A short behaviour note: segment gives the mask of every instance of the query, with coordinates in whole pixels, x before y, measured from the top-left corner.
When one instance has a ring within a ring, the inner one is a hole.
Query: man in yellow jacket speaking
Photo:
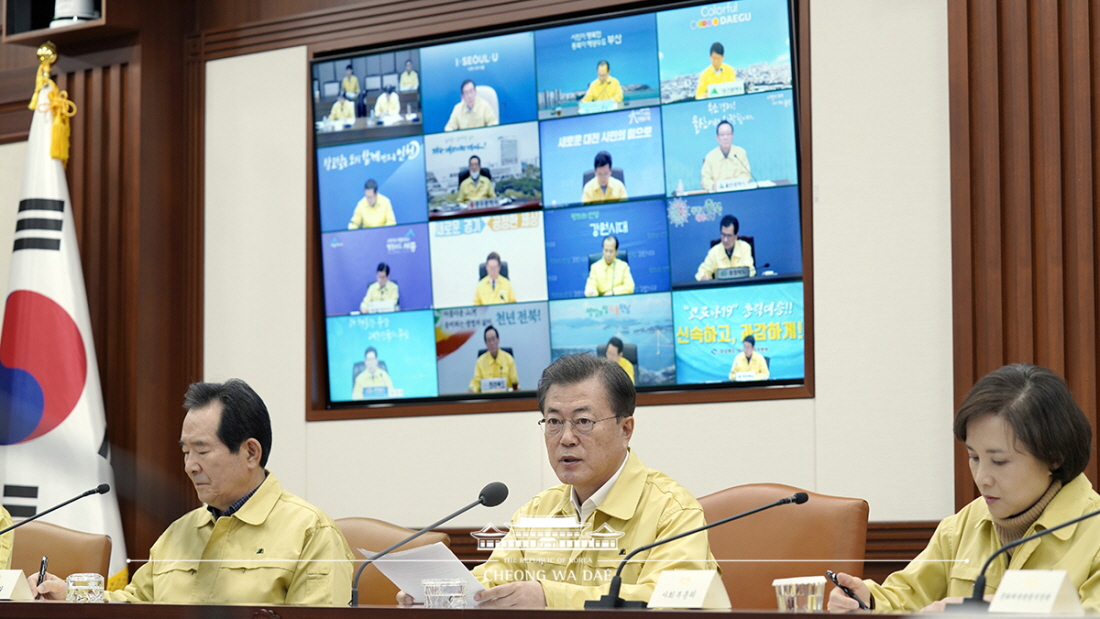
[[[623,555],[639,547],[705,525],[702,507],[686,489],[664,474],[647,467],[628,446],[634,430],[635,388],[626,373],[613,361],[587,354],[562,356],[543,371],[537,393],[546,448],[550,463],[561,484],[540,493],[515,513],[510,531],[498,544],[486,563],[473,569],[474,576],[488,589],[474,595],[481,608],[582,608],[585,601],[608,594],[609,584]],[[641,552],[623,569],[621,595],[623,599],[648,601],[662,571],[717,569],[705,531]],[[570,548],[549,548],[541,542],[551,536],[563,541],[569,540]],[[411,603],[410,595],[398,593],[398,602]],[[525,542],[539,538],[537,548]]]

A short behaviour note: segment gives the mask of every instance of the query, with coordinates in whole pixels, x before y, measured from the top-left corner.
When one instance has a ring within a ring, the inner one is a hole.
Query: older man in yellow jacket
[[[604,238],[602,245],[602,258],[591,265],[585,288],[585,297],[620,295],[633,294],[635,287],[629,265],[624,261],[617,258],[618,248],[618,239],[613,234]]]
[[[189,512],[169,526],[149,551],[150,560],[139,567],[127,588],[104,593],[108,601],[207,604],[272,604],[345,606],[350,602],[353,555],[334,521],[322,511],[283,489],[274,475],[264,469],[271,444],[271,422],[264,402],[245,382],[234,379],[224,383],[193,383],[185,396],[186,413],[180,439],[185,468],[204,506]],[[30,578],[32,591],[41,591],[46,599],[65,599],[66,582],[50,574],[40,587]]]

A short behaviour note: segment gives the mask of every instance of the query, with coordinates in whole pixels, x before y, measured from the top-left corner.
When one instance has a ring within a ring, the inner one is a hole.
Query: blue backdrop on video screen
[[[737,81],[757,87],[778,88],[791,87],[790,31],[787,11],[788,3],[769,0],[739,1],[689,7],[656,13],[660,43],[660,74],[663,104],[696,97],[699,76],[711,63],[710,50],[713,43],[722,43],[725,52],[723,62],[735,70]]]
[[[580,204],[584,186],[583,174],[593,170],[595,155],[602,150],[612,155],[612,168],[620,168],[623,172],[623,182],[630,199],[664,194],[661,131],[662,108],[654,107],[641,109],[566,118],[540,123],[540,139],[543,168],[543,204],[548,207]]]
[[[317,150],[319,203],[322,232],[346,230],[358,203],[364,196],[364,186],[368,179],[374,179],[378,184],[378,193],[391,200],[397,224],[427,221],[427,202],[424,190],[425,180],[423,142],[421,137],[405,137],[388,140],[327,147]]]
[[[367,347],[375,347],[379,362],[384,362],[395,391],[388,398],[434,397],[438,395],[433,311],[429,310],[356,316],[331,317],[326,320],[328,348],[328,360],[330,395],[332,401],[351,401],[355,364],[363,361]]]
[[[599,346],[606,344],[611,337],[619,337],[624,344],[636,346],[638,362],[635,368],[635,385],[640,386],[669,385],[675,384],[676,372],[676,356],[671,342],[674,338],[669,292],[652,294],[550,301],[551,325],[551,357],[554,361],[564,355],[579,354],[596,354]]]
[[[461,101],[461,83],[470,78],[478,85],[494,88],[498,99],[500,124],[534,120],[536,116],[535,82],[533,32],[514,34],[424,48],[420,49],[421,75],[421,92],[425,121],[425,134],[442,132],[455,105]]]
[[[669,245],[678,249],[671,267],[672,282],[695,282],[695,273],[711,247],[710,242],[720,238],[720,223],[724,215],[732,215],[738,219],[738,234],[753,237],[754,261],[758,277],[766,270],[785,275],[800,273],[802,269],[798,187],[793,186],[775,188],[693,196],[668,200]]]
[[[619,249],[627,251],[627,261],[635,286],[634,294],[664,291],[669,289],[668,233],[664,213],[665,200],[653,200],[641,202],[602,204],[592,206],[546,211],[546,243],[549,299],[561,299],[583,297],[590,268],[588,255],[601,253],[603,240],[608,235],[614,235],[619,240]]]
[[[538,89],[540,93],[559,91],[566,93],[586,91],[590,83],[597,78],[597,62],[607,61],[610,67],[610,75],[619,81],[627,101],[636,98],[659,99],[657,56],[657,38],[654,15],[648,14],[554,28],[536,31]],[[554,107],[552,95],[541,107]]]
[[[784,283],[677,291],[673,292],[672,308],[676,334],[676,359],[677,383],[682,384],[728,382],[730,371],[737,354],[742,352],[744,336],[752,334],[756,341],[756,351],[767,359],[771,380],[803,378],[805,374],[803,288],[801,281]]]
[[[744,148],[753,180],[762,184],[797,184],[797,157],[796,153],[793,90],[779,91],[669,105],[662,108],[667,180],[667,190],[670,195],[681,187],[686,192],[702,190],[701,177],[703,162],[707,154],[719,146],[716,136],[718,124],[723,120],[729,120],[734,130],[732,145]]]
[[[430,308],[431,304],[430,262],[427,224],[416,224],[322,234],[322,253],[326,315],[342,315],[360,311],[360,305],[369,286],[377,282],[377,266],[384,261],[390,268],[389,277],[391,283],[397,284],[399,293],[398,306],[404,311]]]

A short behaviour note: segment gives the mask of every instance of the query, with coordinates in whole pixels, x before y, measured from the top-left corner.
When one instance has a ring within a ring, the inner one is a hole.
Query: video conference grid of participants
[[[415,400],[535,390],[541,370],[561,355],[586,352],[611,358],[623,366],[639,389],[804,379],[802,258],[789,15],[786,0],[743,0],[671,9],[433,46],[312,63],[330,402]]]

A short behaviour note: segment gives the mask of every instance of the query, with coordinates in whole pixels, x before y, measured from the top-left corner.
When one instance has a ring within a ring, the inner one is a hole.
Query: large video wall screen
[[[642,391],[801,384],[805,376],[803,261],[791,8],[786,0],[745,0],[691,5],[438,44],[349,54],[312,63],[317,192],[323,277],[329,404],[343,405],[530,396],[544,367],[563,354],[590,353],[618,361]]]

